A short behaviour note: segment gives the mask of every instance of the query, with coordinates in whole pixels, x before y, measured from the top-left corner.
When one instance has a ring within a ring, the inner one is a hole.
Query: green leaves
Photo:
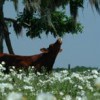
[[[41,38],[41,34],[45,32],[46,36],[47,35],[51,33],[54,37],[59,36],[63,36],[67,33],[75,34],[80,33],[82,32],[83,26],[82,27],[81,23],[77,22],[78,9],[84,7],[84,0],[51,0],[23,0],[23,3],[24,7],[23,12],[19,13],[17,18],[16,21],[13,22],[13,26],[15,31],[17,34],[21,32],[22,27],[26,28],[27,29],[26,36],[28,36],[32,38],[38,37]],[[91,5],[94,6],[95,6],[96,10],[100,13],[100,0],[89,0]],[[63,10],[65,10],[67,5],[69,5],[70,11],[70,16],[67,16]],[[12,0],[14,4],[14,6],[17,12],[18,7],[18,3],[22,3],[17,1],[19,0]],[[59,11],[55,10],[60,7],[61,7],[61,10]]]
[[[16,35],[20,35],[20,34],[22,30],[22,25],[16,21],[17,22],[13,22],[13,27],[16,33]]]
[[[57,30],[57,33],[62,36],[65,34],[63,33],[70,33],[74,34],[75,33],[82,32],[82,27],[80,23],[75,22],[75,20],[71,17],[69,17],[62,12],[58,12],[56,10],[53,14],[53,18],[52,18],[54,21],[55,26]]]
[[[37,37],[41,38],[41,34],[44,33],[47,35],[51,33],[54,37],[58,36],[62,37],[63,36],[67,33],[77,34],[78,33],[82,32],[83,27],[82,26],[79,22],[76,21],[76,18],[78,13],[78,9],[79,7],[83,7],[83,1],[85,0],[62,0],[64,1],[58,0],[46,0],[48,1],[42,0],[40,3],[40,0],[32,0],[34,1],[27,0],[23,0],[24,7],[23,12],[19,13],[18,14],[16,21],[13,21],[13,26],[15,31],[17,35],[19,35],[22,29],[22,27],[27,29],[26,36],[30,36],[28,37],[33,38]],[[69,4],[70,6],[70,12],[72,14],[68,17],[63,10],[67,7],[65,6]],[[18,0],[13,0],[16,11],[18,7]],[[61,10],[59,11],[55,10],[60,7],[61,7]]]
[[[68,17],[68,16],[63,13],[65,12],[55,11],[51,13],[51,21],[54,26],[56,30],[57,34],[55,32],[54,28],[48,23],[47,16],[42,16],[39,18],[34,17],[33,15],[33,17],[29,16],[28,18],[27,13],[24,17],[24,15],[19,16],[19,21],[20,19],[21,23],[26,23],[31,26],[25,26],[26,29],[27,27],[27,31],[26,35],[32,37],[30,38],[38,37],[40,38],[42,33],[43,33],[44,31],[47,36],[50,32],[55,38],[57,35],[61,37],[64,36],[65,33],[73,33],[71,34],[82,32],[83,27],[82,26],[81,24],[76,22],[72,17]],[[27,16],[27,20],[26,18],[25,16]]]
[[[76,20],[76,18],[78,14],[78,9],[79,7],[83,7],[83,4],[84,0],[70,0],[70,12],[73,18]]]
[[[90,3],[92,7],[94,6],[100,15],[100,0],[89,0]]]

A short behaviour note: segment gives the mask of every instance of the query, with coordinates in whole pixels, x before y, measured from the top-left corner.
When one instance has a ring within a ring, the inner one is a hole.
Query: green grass
[[[6,100],[6,99],[8,96],[8,94],[13,92],[17,93],[21,93],[25,98],[24,100],[36,100],[37,95],[42,92],[43,93],[49,93],[53,94],[56,98],[58,100],[70,100],[64,98],[69,94],[72,99],[73,100],[79,100],[75,98],[79,98],[77,97],[84,98],[82,100],[90,100],[99,100],[100,96],[100,87],[98,87],[95,85],[95,81],[99,76],[100,78],[100,71],[99,73],[98,69],[77,67],[75,68],[69,70],[65,69],[60,69],[52,70],[54,71],[50,74],[46,74],[46,75],[42,73],[43,74],[38,73],[37,75],[32,72],[32,69],[31,72],[30,70],[28,75],[26,75],[26,73],[22,71],[18,74],[14,71],[13,71],[9,74],[2,74],[4,73],[0,72],[0,100]],[[83,97],[87,97],[85,98]]]

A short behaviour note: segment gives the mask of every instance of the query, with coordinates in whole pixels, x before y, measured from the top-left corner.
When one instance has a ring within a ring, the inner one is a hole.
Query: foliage
[[[79,23],[75,23],[75,22],[72,17],[70,17],[66,16],[63,12],[56,11],[51,13],[52,18],[52,22],[55,27],[56,31],[55,33],[55,31],[49,23],[48,25],[48,21],[47,21],[45,16],[40,18],[33,17],[32,19],[27,17],[27,20],[26,17],[24,15],[20,15],[19,20],[21,23],[25,23],[30,24],[28,23],[32,24],[29,26],[31,27],[24,25],[25,28],[27,28],[27,32],[26,35],[32,37],[30,38],[36,37],[40,37],[40,36],[44,31],[46,34],[47,35],[50,33],[54,35],[54,37],[58,35],[59,36],[63,37],[62,36],[67,32],[68,33],[72,33],[72,34],[80,32],[82,32],[82,28],[83,28],[81,24]],[[57,31],[57,34],[56,33]]]
[[[100,0],[89,0],[92,7],[94,6],[99,14],[100,14]]]
[[[27,30],[26,35],[31,37],[32,38],[37,37],[41,37],[41,34],[45,32],[45,33],[47,36],[50,32],[54,37],[58,36],[62,36],[61,37],[67,33],[73,33],[71,34],[82,32],[83,27],[81,25],[79,22],[77,22],[78,9],[80,8],[84,8],[84,4],[85,0],[0,0],[0,9],[1,29],[2,27],[1,32],[0,38],[1,38],[0,52],[3,52],[3,40],[4,38],[9,52],[9,53],[14,54],[10,39],[9,34],[9,30],[5,22],[10,23],[12,23],[14,29],[17,36],[20,35],[22,28],[26,28]],[[4,18],[4,13],[3,9],[4,7],[4,3],[6,3],[6,1],[9,2],[13,2],[15,9],[17,12],[17,14],[16,19],[8,18]],[[100,0],[89,0],[92,7],[95,7],[98,13],[100,13]],[[23,7],[21,14],[18,10],[18,5],[21,3],[23,3]],[[68,10],[70,11],[70,16],[61,11],[64,10],[66,11],[66,6],[70,7],[69,8]],[[59,13],[58,11],[57,13],[57,9],[60,9]]]
[[[23,4],[24,8],[23,11],[19,13],[17,11],[18,15],[16,20],[7,19],[5,20],[13,23],[13,25],[14,29],[17,35],[19,35],[23,27],[27,29],[26,35],[31,37],[32,38],[37,37],[41,37],[41,34],[44,33],[47,35],[50,33],[55,37],[58,36],[62,37],[66,33],[72,33],[72,34],[76,33],[81,33],[83,28],[81,24],[80,23],[76,21],[77,14],[78,12],[78,8],[81,7],[82,9],[83,5],[83,0],[62,0],[64,1],[58,0],[50,0],[46,1],[42,0],[32,0],[34,1],[26,0],[22,0],[24,5]],[[68,4],[70,5],[70,10],[71,16],[67,17],[69,16],[63,12]],[[18,0],[15,0],[16,1],[13,1],[15,6],[15,10],[16,8],[17,10]],[[58,12],[57,9],[60,9]]]

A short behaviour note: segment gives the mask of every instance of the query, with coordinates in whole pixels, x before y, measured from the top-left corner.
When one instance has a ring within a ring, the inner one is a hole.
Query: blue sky
[[[92,10],[89,4],[86,3],[85,6],[84,10],[80,10],[79,13],[78,20],[83,24],[84,28],[82,34],[80,33],[77,35],[66,34],[63,38],[63,42],[62,47],[63,51],[60,53],[59,53],[55,62],[54,67],[66,67],[67,69],[68,64],[71,64],[72,67],[79,65],[81,66],[94,67],[100,67],[100,15],[98,15],[94,8],[94,13]],[[40,48],[44,47],[48,47],[49,44],[54,42],[57,40],[51,35],[48,36],[48,37],[43,34],[42,37],[42,39],[35,38],[33,39],[28,38],[24,35],[25,33],[25,31],[22,32],[22,36],[17,38],[14,33],[13,29],[11,28],[10,30],[11,34],[12,35],[10,35],[13,47],[16,54],[21,55],[33,55],[39,53],[40,53]],[[7,2],[4,7],[5,15],[6,17],[10,17],[15,18],[16,14],[14,12],[13,6],[11,3]],[[4,52],[8,52],[4,42]],[[21,10],[21,6],[20,9],[18,10]]]

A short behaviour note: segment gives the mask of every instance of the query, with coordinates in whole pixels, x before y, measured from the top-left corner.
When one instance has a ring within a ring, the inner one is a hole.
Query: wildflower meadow
[[[4,64],[5,63],[1,63],[0,66],[0,100],[100,100],[100,73],[99,69],[88,68],[79,70],[71,69],[53,70],[53,72],[49,74],[43,73],[39,73],[35,74],[33,71],[33,68],[29,68],[29,73],[27,73],[22,70],[18,71],[20,72],[18,73],[14,70],[14,66],[10,71],[12,72],[8,74],[4,74],[3,71],[4,69],[5,71]]]

